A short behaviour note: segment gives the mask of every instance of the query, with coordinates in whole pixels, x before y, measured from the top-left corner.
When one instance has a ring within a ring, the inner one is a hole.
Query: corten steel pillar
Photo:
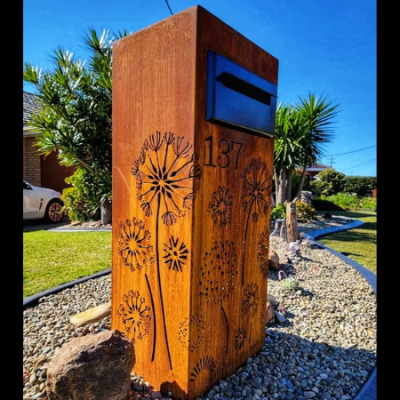
[[[278,60],[201,7],[195,6],[116,42],[113,52],[113,217],[112,312],[112,327],[125,332],[135,342],[136,364],[133,370],[140,374],[153,386],[177,399],[193,399],[212,387],[218,380],[230,375],[263,345],[265,336],[268,253],[273,157],[273,137],[276,105]]]

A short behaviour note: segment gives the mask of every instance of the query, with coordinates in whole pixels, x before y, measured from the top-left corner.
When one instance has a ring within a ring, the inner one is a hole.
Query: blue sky
[[[376,152],[377,136],[377,45],[376,0],[227,0],[223,1],[205,0],[198,3],[188,0],[168,0],[174,14],[197,4],[202,6],[274,56],[279,59],[278,101],[293,105],[310,92],[318,96],[325,95],[328,99],[340,104],[340,113],[336,119],[334,140],[325,147],[325,155],[321,161],[348,175],[377,176]],[[51,68],[51,53],[59,46],[72,51],[85,60],[85,55],[81,38],[89,26],[100,31],[104,28],[114,32],[125,29],[129,32],[134,32],[169,16],[170,12],[164,0],[81,0],[77,1],[55,0],[23,0],[23,61],[46,68]],[[33,92],[32,88],[24,83],[24,90]]]

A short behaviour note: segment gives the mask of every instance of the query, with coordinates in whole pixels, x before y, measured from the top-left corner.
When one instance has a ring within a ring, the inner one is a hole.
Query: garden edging
[[[85,277],[80,278],[76,280],[60,285],[44,291],[40,292],[28,297],[23,300],[23,310],[34,306],[38,304],[40,298],[46,296],[52,295],[57,293],[65,289],[70,288],[78,284],[83,283],[91,279],[94,279],[111,273],[111,268],[104,270]]]

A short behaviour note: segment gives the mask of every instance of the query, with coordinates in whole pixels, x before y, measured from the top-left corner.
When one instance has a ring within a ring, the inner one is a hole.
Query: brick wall
[[[23,137],[23,179],[36,186],[41,186],[41,172],[40,155],[37,148],[32,146],[35,142],[35,137]]]

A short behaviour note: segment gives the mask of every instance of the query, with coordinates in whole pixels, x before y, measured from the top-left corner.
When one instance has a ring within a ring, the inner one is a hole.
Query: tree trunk
[[[304,184],[306,175],[306,169],[307,167],[308,159],[309,158],[305,157],[303,167],[303,169],[299,186],[296,196],[297,198],[301,199],[301,192],[303,189]]]
[[[286,201],[289,202],[291,201],[292,181],[292,177],[293,171],[287,171],[287,178],[286,195]]]
[[[279,184],[277,192],[277,198],[276,202],[277,204],[284,203],[285,200],[287,180],[286,177],[286,169],[282,169],[282,170],[279,177]]]

